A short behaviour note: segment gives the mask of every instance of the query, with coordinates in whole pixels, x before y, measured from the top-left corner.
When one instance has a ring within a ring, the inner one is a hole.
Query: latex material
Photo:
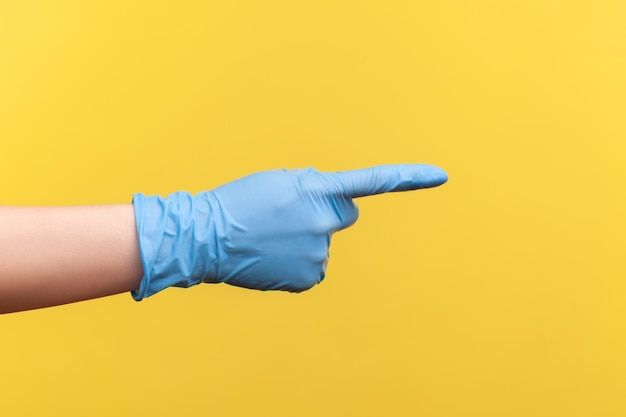
[[[351,225],[357,220],[358,210],[352,198],[394,191],[404,191],[437,186],[447,181],[447,174],[439,168],[428,165],[411,164],[385,166],[335,173],[322,173],[313,169],[268,171],[251,175],[194,196],[185,192],[176,192],[165,198],[135,194],[133,200],[144,273],[140,288],[131,294],[137,301],[171,286],[187,287],[204,282],[213,283],[225,282],[232,285],[262,290],[282,290],[298,292],[311,288],[324,278],[330,242],[332,234]]]

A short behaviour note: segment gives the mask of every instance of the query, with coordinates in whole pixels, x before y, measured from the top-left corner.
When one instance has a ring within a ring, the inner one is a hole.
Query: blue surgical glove
[[[226,283],[241,287],[263,290],[282,290],[297,292],[309,289],[324,278],[330,242],[332,234],[351,225],[357,220],[358,210],[352,198],[394,191],[404,191],[438,186],[447,181],[447,174],[435,166],[414,164],[385,166],[335,173],[323,173],[312,169],[271,171],[254,174],[229,183],[212,190],[194,195],[178,191],[165,198],[135,194],[133,200],[144,274],[139,289],[131,293],[137,301],[171,286],[186,287],[202,283]]]

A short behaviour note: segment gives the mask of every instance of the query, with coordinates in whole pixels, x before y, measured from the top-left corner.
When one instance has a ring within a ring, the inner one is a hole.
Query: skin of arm
[[[132,204],[116,205],[60,207],[0,207],[0,313],[14,312],[58,305],[116,294],[138,289],[143,273]]]

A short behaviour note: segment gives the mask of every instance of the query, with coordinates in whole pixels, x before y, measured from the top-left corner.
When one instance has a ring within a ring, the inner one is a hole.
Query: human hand
[[[144,275],[139,289],[133,292],[133,298],[139,300],[170,286],[187,287],[204,282],[216,283],[222,282],[241,287],[263,290],[282,290],[297,292],[309,289],[324,278],[330,242],[332,234],[351,225],[358,219],[358,209],[352,199],[369,195],[434,187],[447,182],[447,174],[439,168],[428,165],[411,164],[382,166],[336,173],[323,173],[313,169],[268,171],[250,175],[195,196],[182,192],[172,194],[166,199],[135,194],[134,199],[135,211]]]

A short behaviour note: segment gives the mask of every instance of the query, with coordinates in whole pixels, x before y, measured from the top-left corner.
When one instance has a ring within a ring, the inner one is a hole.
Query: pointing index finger
[[[363,169],[340,172],[332,174],[338,178],[346,187],[346,193],[353,198],[379,194],[389,192],[406,191],[418,189],[435,187],[445,183],[448,179],[446,172],[436,166],[424,164],[403,164],[399,165],[389,165],[377,166]]]

